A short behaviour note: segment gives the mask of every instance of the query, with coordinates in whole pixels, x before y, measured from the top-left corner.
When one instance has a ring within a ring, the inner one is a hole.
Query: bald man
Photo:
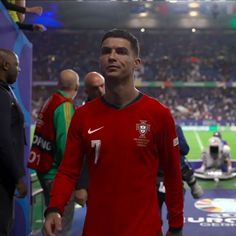
[[[24,165],[24,147],[25,143],[24,124],[24,118],[23,113],[10,87],[16,80],[19,72],[20,72],[19,61],[17,55],[11,51],[4,49],[0,49],[0,113],[1,111],[0,120],[0,196],[0,235],[5,236],[9,235],[10,230],[13,220],[13,201],[15,189],[17,189],[17,193],[16,197],[22,198],[26,196],[27,192],[27,187],[23,179],[25,174]]]
[[[105,91],[105,80],[103,76],[97,72],[91,72],[87,73],[84,79],[85,93],[86,91],[87,97],[87,101],[89,101],[101,96],[104,95]]]
[[[86,102],[90,101],[105,94],[105,80],[103,76],[99,73],[97,72],[90,72],[85,75],[84,82],[84,84],[85,88],[84,88],[86,95],[87,93],[87,98]],[[84,206],[87,200],[87,196],[88,196],[87,192],[88,180],[88,168],[86,160],[85,159],[84,163],[80,178],[79,179],[76,189],[75,196],[75,200],[79,205]]]
[[[53,181],[59,166],[62,161],[66,142],[67,132],[73,115],[75,110],[73,103],[73,99],[76,97],[79,87],[79,75],[73,70],[68,69],[61,71],[58,81],[58,90],[51,96],[50,96],[41,109],[39,113],[31,149],[31,153],[28,164],[28,167],[35,169],[42,187],[45,200],[45,205],[48,206],[50,197],[50,192]],[[64,235],[62,236],[70,235],[70,230],[73,218],[74,208],[74,202],[71,197],[71,201],[67,205],[63,220],[63,230],[56,235]]]

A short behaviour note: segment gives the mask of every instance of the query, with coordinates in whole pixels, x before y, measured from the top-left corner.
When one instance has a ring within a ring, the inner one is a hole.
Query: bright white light
[[[192,32],[195,33],[196,31],[196,29],[194,28],[192,28]]]
[[[190,11],[189,14],[191,17],[195,17],[198,16],[198,12],[196,11]]]
[[[148,2],[145,3],[145,8],[152,8],[153,7],[152,3]]]
[[[148,13],[147,12],[143,12],[138,14],[140,15],[138,16],[143,17],[147,17]]]
[[[188,4],[189,8],[198,8],[199,7],[199,3],[195,2],[191,2]]]
[[[146,28],[157,28],[159,25],[160,24],[159,21],[154,18],[144,18],[138,17],[140,18],[134,18],[129,20],[128,25],[128,27],[141,28],[139,27]]]
[[[207,19],[199,18],[195,18],[191,17],[193,18],[185,17],[187,18],[180,19],[178,25],[183,28],[188,28],[192,29],[193,28],[198,29],[205,28],[209,27],[209,21]]]
[[[141,28],[140,30],[142,33],[145,32],[145,28]]]

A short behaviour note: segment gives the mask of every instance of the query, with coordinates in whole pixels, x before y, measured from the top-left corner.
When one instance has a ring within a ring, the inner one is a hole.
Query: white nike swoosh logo
[[[103,128],[105,127],[103,126],[96,129],[92,130],[91,131],[91,127],[90,129],[89,127],[88,134],[90,134],[94,133],[102,129]]]

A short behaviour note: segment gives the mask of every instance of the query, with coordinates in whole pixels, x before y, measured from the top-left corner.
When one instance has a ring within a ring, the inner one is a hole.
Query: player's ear
[[[134,61],[134,68],[136,71],[139,67],[141,63],[141,59],[140,58],[136,58]]]

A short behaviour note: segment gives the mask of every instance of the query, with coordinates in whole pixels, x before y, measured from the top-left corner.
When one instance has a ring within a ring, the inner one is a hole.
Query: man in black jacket
[[[8,236],[13,219],[13,199],[15,190],[17,190],[16,197],[21,198],[25,197],[27,193],[27,187],[23,180],[25,174],[24,165],[24,147],[25,143],[24,124],[24,116],[10,87],[16,80],[19,72],[20,71],[18,58],[16,54],[9,50],[4,49],[0,49],[0,122],[0,236]]]

